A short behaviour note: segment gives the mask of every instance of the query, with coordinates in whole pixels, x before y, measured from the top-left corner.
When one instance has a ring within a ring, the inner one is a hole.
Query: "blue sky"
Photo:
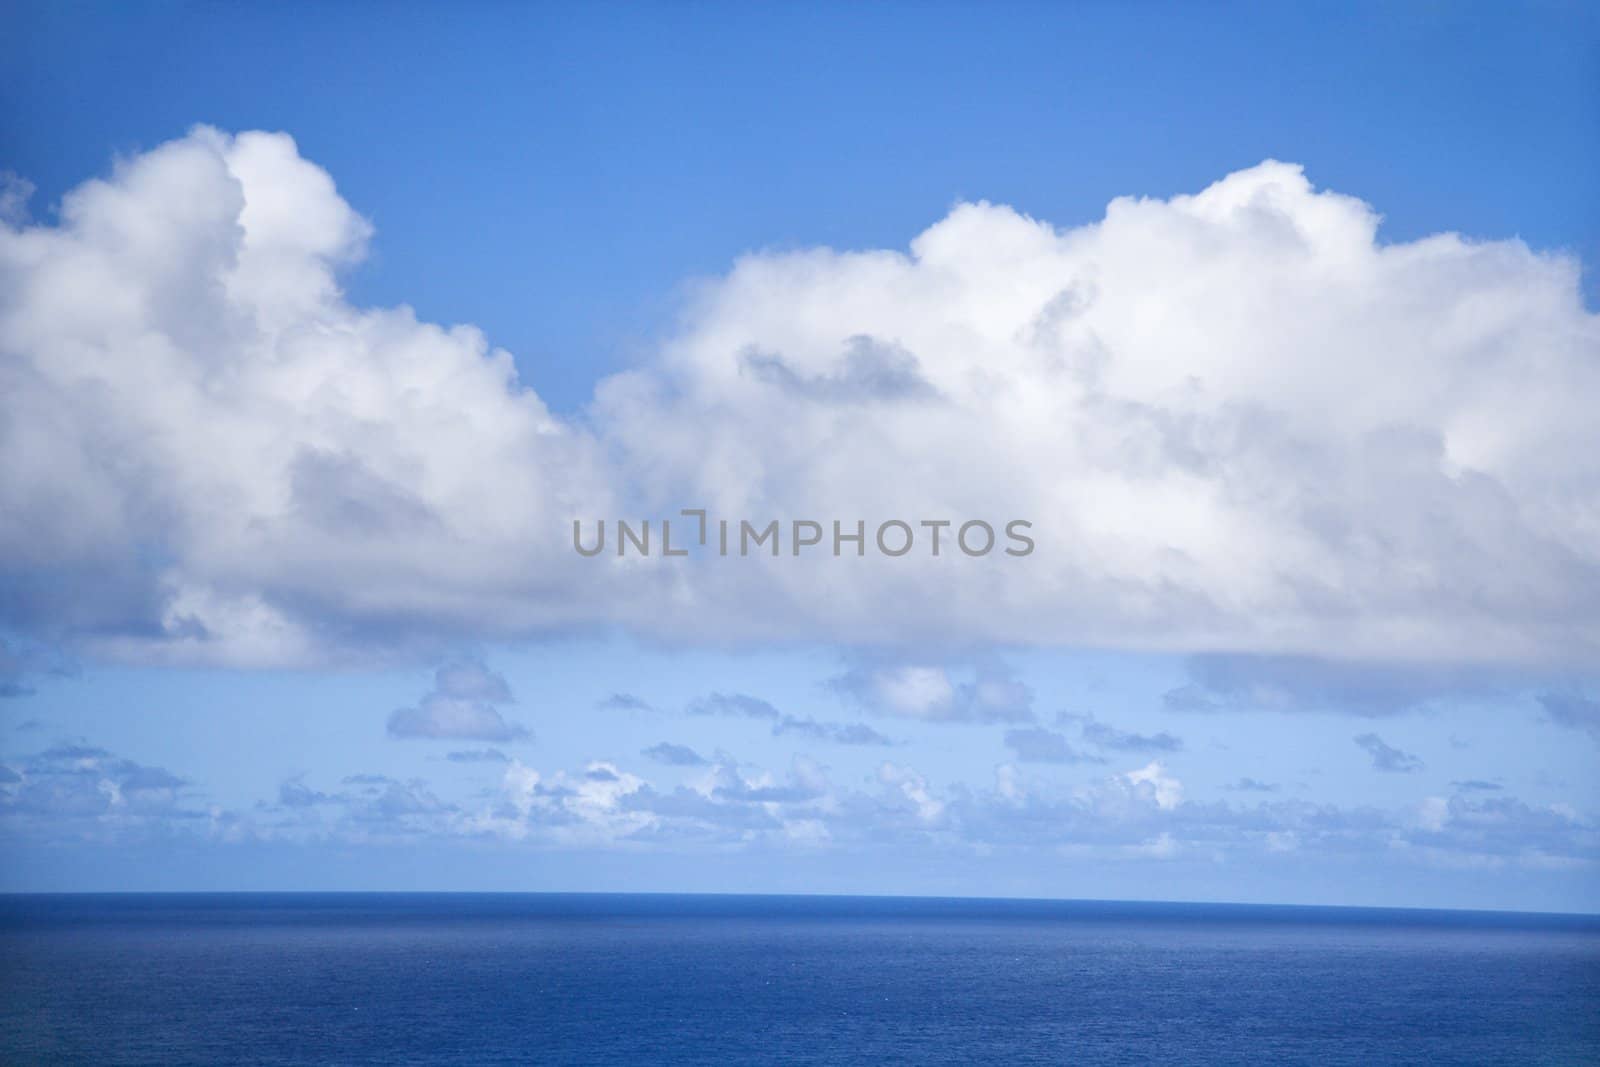
[[[1487,8],[1186,6],[445,8],[9,7],[0,39],[0,167],[32,185],[6,184],[0,351],[6,361],[0,540],[4,888],[495,888],[896,892],[1596,909],[1600,624],[1591,394],[1600,366],[1593,266],[1600,254],[1600,22],[1574,4]],[[668,516],[697,505],[737,518],[1030,518],[1041,543],[1029,559],[584,561],[569,551],[569,518]]]

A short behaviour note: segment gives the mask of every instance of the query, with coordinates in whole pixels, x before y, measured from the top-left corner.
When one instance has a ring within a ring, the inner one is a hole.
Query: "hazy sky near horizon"
[[[11,7],[0,18],[0,873],[0,889],[387,888],[881,892],[1600,910],[1600,445],[1592,413],[1599,383],[1600,20],[1577,5],[1247,11],[1227,5],[528,9],[467,8]],[[571,519],[660,518],[690,507],[781,528],[779,555],[589,560],[571,550]],[[868,523],[1027,519],[1033,553],[791,553],[792,519]]]

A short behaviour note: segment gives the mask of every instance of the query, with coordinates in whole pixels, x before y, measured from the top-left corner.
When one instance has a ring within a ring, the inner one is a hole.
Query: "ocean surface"
[[[0,897],[0,1062],[7,1064],[989,1064],[1600,1064],[1600,918],[1483,913],[1094,902],[663,895],[189,894]]]

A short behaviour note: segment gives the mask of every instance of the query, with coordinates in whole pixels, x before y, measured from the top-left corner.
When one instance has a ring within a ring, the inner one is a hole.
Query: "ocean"
[[[878,898],[634,895],[322,894],[151,894],[0,897],[0,1062],[7,1064],[751,1064],[1463,1064],[1600,1064],[1600,917],[1461,912],[1139,903]]]

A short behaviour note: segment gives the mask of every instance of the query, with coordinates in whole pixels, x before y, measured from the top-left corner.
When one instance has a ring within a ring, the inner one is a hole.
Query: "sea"
[[[0,895],[0,1062],[7,1064],[415,1064],[711,1064],[1190,1065],[1237,1064],[1600,1064],[1600,917],[1475,912],[1121,902],[756,896],[350,893],[346,894]]]

